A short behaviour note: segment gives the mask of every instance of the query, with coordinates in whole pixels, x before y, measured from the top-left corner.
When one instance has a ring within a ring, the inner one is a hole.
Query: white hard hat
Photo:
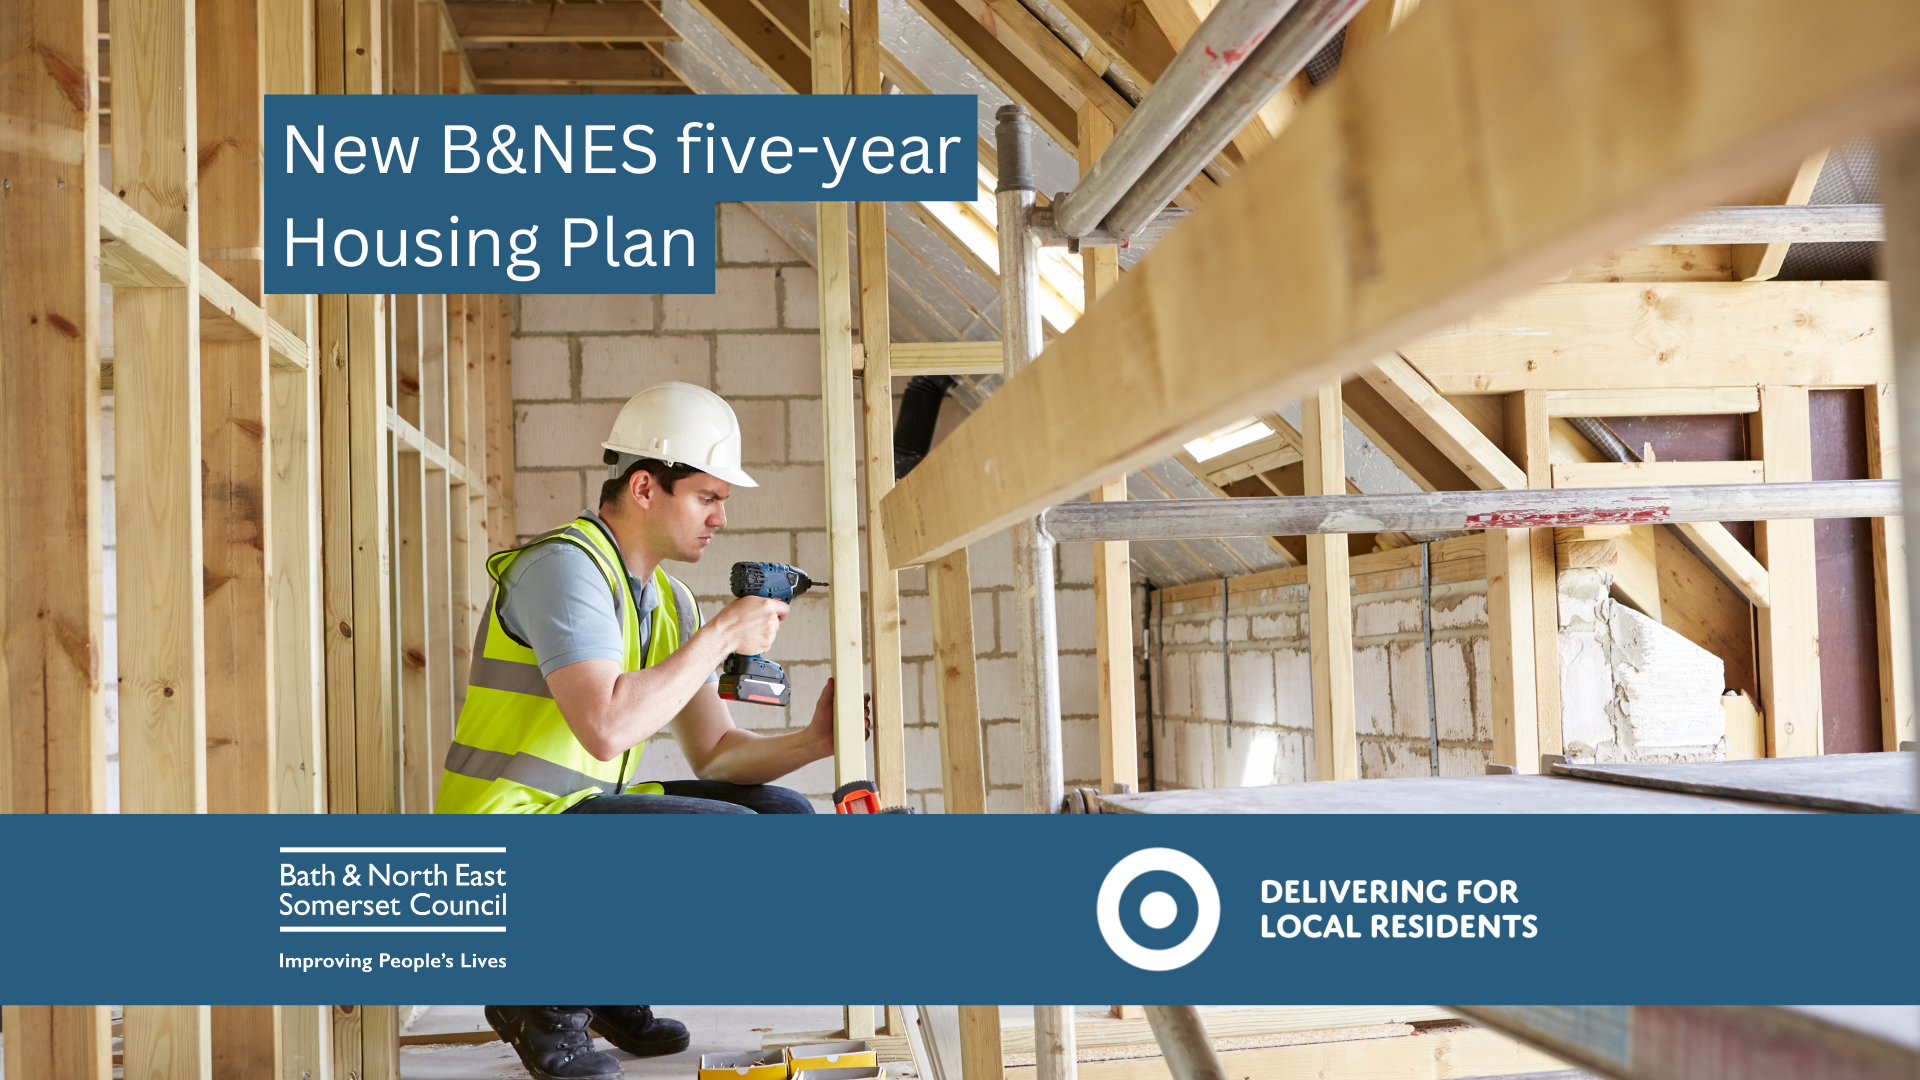
[[[682,382],[667,382],[648,388],[633,396],[622,408],[603,447],[621,456],[610,467],[609,479],[617,479],[636,459],[649,458],[687,465],[744,488],[759,486],[741,467],[741,432],[733,410],[720,396],[705,388]]]

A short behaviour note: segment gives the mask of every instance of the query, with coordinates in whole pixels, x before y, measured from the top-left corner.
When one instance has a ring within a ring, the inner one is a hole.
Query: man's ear
[[[651,500],[657,489],[655,478],[646,469],[637,469],[628,479],[628,493],[631,500],[642,507],[649,507]]]

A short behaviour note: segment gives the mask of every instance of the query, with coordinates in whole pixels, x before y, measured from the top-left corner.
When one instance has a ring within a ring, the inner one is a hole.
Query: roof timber
[[[461,41],[505,43],[610,42],[636,43],[677,40],[678,36],[656,10],[648,4],[633,2],[602,4],[520,4],[455,0],[445,6]]]
[[[1301,111],[1286,136],[1161,245],[1092,313],[950,435],[887,499],[888,537],[896,567],[921,563],[1085,490],[1118,467],[1149,460],[1232,419],[1247,400],[1273,400],[1361,363],[1596,252],[1625,243],[1693,207],[1736,191],[1753,172],[1786,167],[1834,139],[1911,120],[1920,100],[1920,10],[1898,0],[1870,0],[1815,15],[1791,0],[1754,0],[1736,16],[1707,0],[1675,0],[1666,7],[1677,33],[1642,40],[1600,0],[1531,5],[1466,0],[1422,9]],[[1756,58],[1819,73],[1783,88]],[[1684,86],[1646,81],[1647,70],[1689,72]],[[1357,133],[1366,133],[1364,162],[1351,159]],[[1046,403],[1073,401],[1070,415]]]

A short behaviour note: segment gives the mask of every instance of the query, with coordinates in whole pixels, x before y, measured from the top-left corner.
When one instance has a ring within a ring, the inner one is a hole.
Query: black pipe
[[[904,391],[894,438],[894,463],[896,480],[903,478],[924,458],[930,448],[941,407],[955,379],[949,375],[920,375],[912,378]]]

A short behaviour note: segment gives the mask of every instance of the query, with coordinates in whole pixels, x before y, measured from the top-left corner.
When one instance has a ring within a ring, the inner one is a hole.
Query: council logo
[[[1104,939],[1115,955],[1133,967],[1151,971],[1167,971],[1181,968],[1200,956],[1212,942],[1220,921],[1220,898],[1210,873],[1195,859],[1176,849],[1160,847],[1139,850],[1117,861],[1102,882],[1096,902],[1097,923]]]

